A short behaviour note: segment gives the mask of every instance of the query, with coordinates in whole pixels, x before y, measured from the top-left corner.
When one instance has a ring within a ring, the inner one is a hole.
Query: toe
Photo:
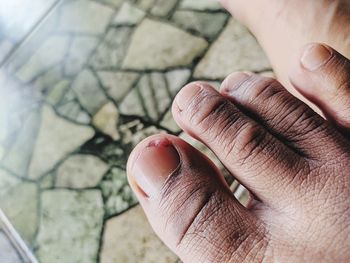
[[[295,87],[307,98],[319,107],[323,112],[326,117],[344,131],[349,134],[350,130],[350,61],[346,58],[328,46],[321,44],[309,44],[303,49],[302,54],[293,67],[290,73],[290,78]]]
[[[128,179],[140,202],[153,228],[165,243],[185,262],[242,262],[246,260],[250,262],[260,261],[256,255],[262,255],[267,243],[263,226],[257,218],[234,198],[218,169],[203,155],[187,143],[176,137],[168,135],[158,135],[147,139],[137,146],[131,155],[128,162]]]
[[[282,141],[302,156],[308,157],[314,159],[323,157],[323,148],[329,149],[329,140],[322,140],[329,137],[334,131],[320,116],[304,103],[289,93],[277,80],[250,73],[238,73],[230,74],[221,85],[221,93],[248,114],[254,118],[261,124]]]
[[[213,150],[213,151],[233,175],[261,200],[267,202],[284,202],[282,198],[278,199],[288,193],[286,185],[298,183],[294,176],[302,170],[304,165],[303,158],[285,145],[263,127],[245,114],[232,103],[209,85],[204,83],[197,82],[188,85],[182,89],[175,99],[173,106],[173,115],[179,126],[192,136],[200,140]]]

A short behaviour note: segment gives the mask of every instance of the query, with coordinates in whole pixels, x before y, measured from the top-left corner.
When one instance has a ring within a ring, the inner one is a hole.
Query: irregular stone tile
[[[208,10],[213,11],[217,10],[221,10],[223,9],[219,1],[215,0],[200,0],[202,1],[194,0],[183,0],[180,5],[181,10],[182,9],[201,10],[199,11]]]
[[[0,40],[0,63],[2,63],[6,57],[13,48],[14,44],[7,40]]]
[[[89,57],[98,44],[99,43],[97,38],[88,36],[78,36],[80,37],[75,37],[71,44],[68,55],[67,56],[64,63],[64,73],[69,76],[73,76],[79,73],[80,72],[87,61]]]
[[[111,6],[115,8],[118,8],[123,4],[124,0],[95,0],[97,1]]]
[[[223,13],[207,13],[190,11],[178,10],[173,14],[172,20],[180,26],[188,30],[198,33],[207,38],[212,39],[218,34],[223,27],[227,19],[228,15]]]
[[[97,262],[98,257],[99,243],[103,220],[103,204],[100,191],[96,190],[88,190],[80,192],[69,190],[47,190],[42,193],[41,199],[42,211],[40,215],[40,219],[41,225],[39,229],[38,240],[38,249],[36,254],[40,262],[76,262],[93,263]]]
[[[194,77],[199,78],[218,79],[222,79],[231,73],[235,71],[245,70],[250,71],[259,71],[267,69],[270,67],[269,63],[264,53],[261,48],[257,43],[254,37],[249,33],[247,29],[242,26],[232,19],[231,19],[228,25],[219,37],[217,41],[213,44],[205,56],[196,67]]]
[[[56,108],[59,115],[64,117],[72,121],[77,123],[86,125],[90,123],[91,119],[91,117],[82,109],[80,105],[76,100],[74,100],[58,105]]]
[[[106,163],[99,158],[95,156],[89,155],[74,155],[65,160],[59,167],[56,174],[56,187],[65,187],[74,189],[78,189],[91,188],[97,186],[101,180],[104,174],[108,171],[109,167]]]
[[[101,253],[101,263],[112,263],[117,262],[132,263],[136,262],[141,263],[173,263],[177,262],[177,257],[160,241],[151,228],[141,208],[138,206],[120,216],[111,219],[106,222],[103,237],[103,243]]]
[[[20,180],[12,175],[8,172],[2,169],[0,169],[0,196],[3,196],[8,193],[7,192],[11,190],[17,185],[20,183]]]
[[[36,78],[32,85],[35,89],[45,96],[48,92],[49,88],[50,89],[62,80],[63,78],[61,67],[60,65],[57,65],[47,71]]]
[[[55,85],[51,88],[46,97],[46,101],[51,104],[55,106],[55,105],[59,104],[64,96],[68,91],[69,90],[71,85],[71,82],[72,81],[63,79],[63,80],[60,81]]]
[[[21,236],[29,245],[33,244],[35,238],[38,225],[38,208],[39,210],[38,202],[39,196],[37,186],[33,183],[19,183],[14,186],[6,191],[2,195],[0,192],[0,206],[15,228]]]
[[[137,200],[130,187],[128,183],[125,170],[117,167],[113,167],[109,173],[104,178],[100,185],[105,202],[105,209],[106,213],[105,216],[107,217],[124,212],[126,210],[137,203]]]
[[[55,182],[54,173],[50,173],[46,175],[40,180],[39,184],[39,188],[43,190],[44,189],[50,189],[54,187],[55,186]]]
[[[171,96],[175,96],[179,91],[188,81],[191,75],[191,71],[187,69],[177,69],[175,70],[169,71],[165,74],[167,82],[170,92],[173,95]]]
[[[117,68],[121,66],[123,60],[128,48],[131,35],[132,35],[133,29],[129,27],[120,27],[116,28],[110,28],[106,34],[102,42],[97,49],[96,53],[92,57],[90,63],[94,69],[99,70]]]
[[[125,2],[122,6],[119,11],[114,18],[112,22],[113,25],[127,25],[132,26],[137,24],[143,19],[146,14],[144,11],[137,8],[133,6],[129,3]]]
[[[135,3],[134,3],[137,7],[146,11],[150,11],[148,10],[150,9],[155,5],[157,0],[134,0]]]
[[[63,31],[73,33],[79,33],[100,34],[104,33],[114,12],[113,9],[99,3],[93,1],[81,0],[75,1],[69,1],[64,4],[61,9],[61,15],[59,20],[59,24],[58,28]]]
[[[86,69],[79,74],[72,84],[72,88],[76,94],[79,101],[83,108],[87,110],[91,115],[95,114],[107,100],[107,99],[100,86],[96,77],[91,70]]]
[[[109,96],[117,103],[119,103],[131,89],[139,77],[139,74],[128,72],[101,71],[100,70],[97,74],[101,82],[103,87],[106,91]]]
[[[69,38],[64,36],[52,36],[47,38],[44,42],[24,65],[19,69],[16,75],[20,80],[24,82],[28,82],[41,73],[50,68],[54,66],[63,60],[65,54],[69,44]]]
[[[176,5],[178,1],[179,0],[158,0],[151,10],[151,14],[157,16],[167,16],[173,9]]]
[[[157,73],[144,74],[133,91],[128,94],[128,95],[120,105],[120,112],[126,115],[135,115],[142,116],[153,121],[157,121],[164,115],[166,110],[170,107],[171,102],[184,83],[188,80],[191,71],[184,69],[186,70],[176,70],[165,73],[167,74]]]
[[[170,108],[165,115],[163,119],[160,123],[161,126],[169,130],[174,133],[177,133],[181,131],[181,129],[177,124],[174,119],[172,114],[172,110]]]
[[[146,126],[139,120],[136,120],[120,125],[120,131],[122,135],[122,143],[126,150],[125,154],[127,157],[129,153],[130,154],[132,149],[140,142],[144,139],[152,135],[162,133],[167,133],[163,130],[161,130],[153,126]]]
[[[191,64],[195,58],[205,50],[208,44],[204,39],[190,35],[190,34],[175,27],[170,25],[149,19],[144,19],[135,31],[127,54],[123,63],[123,68],[133,69],[137,70],[154,69],[162,70],[170,67],[183,66]]]
[[[7,237],[3,231],[0,231],[0,257],[3,262],[10,263],[20,263],[24,262],[17,252],[15,248],[12,245],[10,241]]]
[[[130,115],[136,115],[142,117],[146,116],[146,114],[143,105],[142,106],[141,102],[142,99],[138,89],[134,88],[125,98],[121,104],[119,106],[120,112],[121,114]]]
[[[114,140],[118,140],[120,137],[119,130],[118,132],[117,127],[119,119],[119,114],[118,110],[114,104],[115,103],[109,102],[108,102],[93,116],[92,123],[97,129],[108,135]]]
[[[90,154],[98,156],[111,166],[115,166],[116,165],[121,167],[125,167],[128,156],[125,152],[121,145],[120,141],[114,141],[109,137],[103,135],[98,132],[94,137],[94,138],[84,145],[80,150],[81,153],[86,154]]]
[[[14,141],[11,146],[7,151],[4,157],[1,161],[2,166],[6,168],[11,171],[17,175],[25,177],[27,174],[28,168],[31,160],[34,147],[37,135],[39,130],[40,124],[40,113],[38,109],[29,113],[23,121],[19,130],[17,136],[15,136]]]
[[[72,123],[57,116],[50,106],[43,106],[42,113],[42,120],[41,125],[32,158],[29,170],[29,177],[35,179],[39,178],[43,174],[54,168],[52,167],[65,156],[80,146],[94,135],[94,131],[92,128],[75,124]]]

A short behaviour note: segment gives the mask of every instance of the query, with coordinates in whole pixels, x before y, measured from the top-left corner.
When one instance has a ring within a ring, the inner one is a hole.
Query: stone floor
[[[174,263],[179,261],[152,232],[126,181],[125,166],[130,151],[140,140],[154,133],[169,133],[181,136],[203,150],[219,165],[212,153],[183,133],[173,121],[170,111],[171,102],[175,95],[184,84],[196,79],[207,80],[217,86],[224,77],[232,71],[245,70],[270,74],[270,66],[261,49],[248,31],[234,20],[221,8],[217,0],[12,0],[0,2],[0,206],[40,262],[91,263],[95,262],[108,263],[117,262]],[[22,262],[0,229],[0,258],[8,262]]]

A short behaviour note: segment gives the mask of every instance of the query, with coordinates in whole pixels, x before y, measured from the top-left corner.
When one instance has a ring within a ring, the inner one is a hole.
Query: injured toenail
[[[318,69],[322,66],[329,61],[332,56],[332,51],[327,47],[323,45],[319,44],[310,44],[306,49],[303,54],[301,58],[301,63],[306,70],[314,71]]]
[[[222,92],[225,93],[231,93],[229,92],[240,87],[250,76],[254,75],[253,73],[249,72],[238,72],[230,74],[227,78],[226,78],[222,84],[221,89]]]
[[[199,83],[194,83],[186,86],[179,92],[175,99],[175,102],[179,110],[182,111],[188,107],[188,106],[191,102],[194,96],[198,93],[199,93],[202,88],[201,84]]]
[[[160,190],[163,186],[168,177],[176,171],[180,164],[180,157],[178,152],[169,140],[165,138],[161,139],[153,140],[143,149],[141,153],[136,160],[133,166],[131,173],[137,184],[145,194],[149,197],[155,196]]]

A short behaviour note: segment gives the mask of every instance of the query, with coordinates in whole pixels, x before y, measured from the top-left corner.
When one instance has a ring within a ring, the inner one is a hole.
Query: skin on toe
[[[257,122],[248,116],[226,98],[209,85],[201,82],[195,82],[184,87],[177,96],[173,104],[173,115],[175,120],[182,129],[211,148],[228,170],[241,182],[253,192],[259,199],[264,200],[275,206],[284,206],[285,199],[284,195],[292,195],[298,193],[285,191],[282,186],[288,184],[292,180],[299,180],[291,174],[295,175],[301,170],[305,168],[305,164],[301,157],[275,137],[266,129]],[[260,177],[255,175],[257,169],[260,169]],[[280,198],[276,198],[276,193],[280,193]]]
[[[221,174],[210,160],[191,146],[179,138],[168,135],[156,135],[140,143],[135,149],[129,158],[127,170],[129,182],[137,196],[151,224],[156,232],[169,247],[185,262],[261,262],[261,256],[266,251],[267,239],[262,226],[253,214],[249,213],[233,196]],[[218,231],[225,234],[217,235]]]
[[[262,220],[268,231],[269,238],[268,248],[272,248],[273,256],[267,250],[265,255],[269,255],[274,259],[267,262],[335,262],[346,262],[349,257],[348,248],[344,243],[350,244],[348,227],[350,200],[350,167],[346,165],[350,162],[350,142],[329,123],[319,116],[306,105],[290,94],[275,80],[250,73],[238,73],[230,76],[224,81],[221,94],[207,84],[200,82],[189,84],[181,90],[175,99],[172,114],[180,127],[209,146],[231,173],[251,191],[257,200],[248,210]]]
[[[297,90],[308,99],[320,108],[326,117],[343,131],[346,135],[350,136],[350,61],[342,55],[330,47],[324,44],[312,43],[304,47],[298,55],[293,64],[289,73],[291,81]]]

